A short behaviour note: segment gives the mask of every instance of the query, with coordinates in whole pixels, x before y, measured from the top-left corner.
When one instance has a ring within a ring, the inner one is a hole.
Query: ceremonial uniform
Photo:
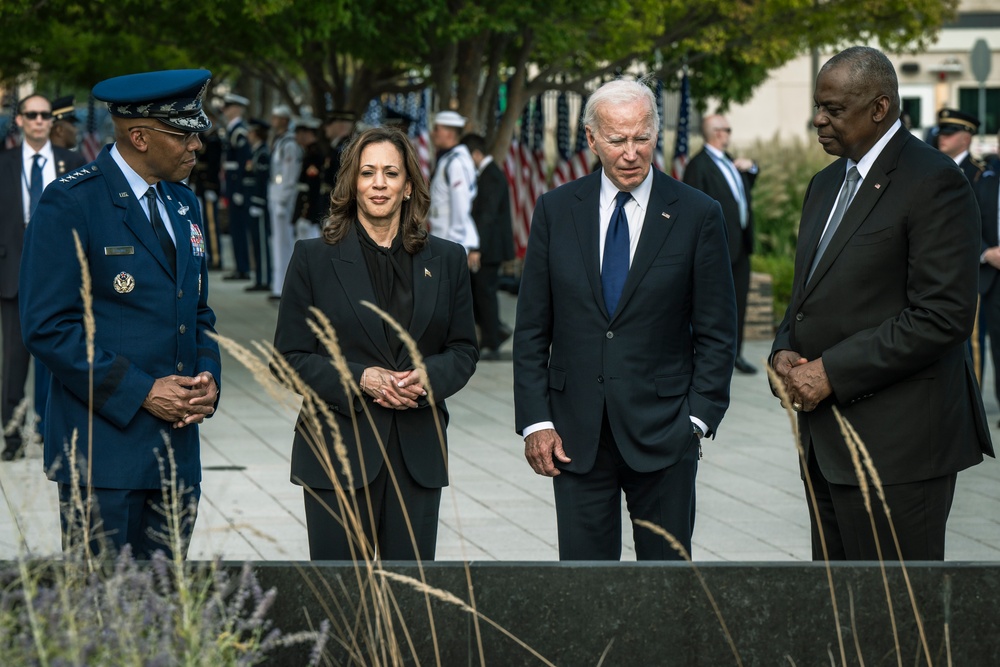
[[[270,177],[267,191],[268,207],[271,225],[271,297],[276,298],[280,297],[286,270],[291,257],[294,240],[294,211],[298,193],[298,181],[301,170],[303,151],[295,141],[294,132],[287,130],[274,138],[271,149]],[[277,122],[276,117],[288,119],[291,115],[290,109],[280,105],[272,113],[272,121]]]
[[[208,304],[207,258],[197,199],[186,185],[159,178],[153,139],[147,138],[148,158],[120,140],[102,151],[95,161],[56,180],[45,192],[26,234],[20,278],[22,329],[27,347],[53,372],[45,434],[44,470],[60,487],[60,498],[68,502],[74,484],[81,486],[81,496],[96,498],[101,523],[93,522],[115,548],[130,543],[137,558],[148,558],[155,548],[169,547],[149,538],[149,531],[165,531],[164,519],[151,504],[164,501],[163,478],[174,464],[175,481],[184,503],[197,502],[201,477],[198,420],[178,426],[177,417],[159,418],[146,404],[161,382],[194,387],[202,373],[210,373],[213,389],[203,395],[211,407],[221,375],[219,347],[213,339],[215,316]],[[198,133],[211,126],[201,109],[201,97],[211,74],[201,69],[122,76],[97,84],[93,96],[109,102],[111,114],[136,124],[125,141],[146,132],[158,142],[178,142],[178,135],[193,159]],[[79,519],[66,502],[60,509],[65,537]],[[77,237],[88,277],[89,305],[82,299]],[[189,516],[181,537],[189,538],[194,516]],[[92,311],[93,329],[88,334],[87,311]],[[76,456],[67,455],[73,444]]]
[[[226,276],[227,279],[249,279],[250,253],[248,234],[251,223],[249,211],[250,201],[250,193],[243,181],[244,166],[252,159],[252,152],[249,141],[247,127],[240,117],[236,117],[227,125],[224,143],[223,170],[224,176],[224,193],[228,200],[229,222],[229,231],[231,236],[236,267],[235,272]],[[224,99],[225,105],[238,104],[245,107],[248,102],[246,99],[236,95],[228,95]]]
[[[431,234],[453,241],[463,246],[468,253],[479,248],[479,234],[472,215],[472,203],[477,193],[477,171],[468,148],[458,142],[459,135],[467,122],[465,118],[453,111],[442,111],[435,115],[432,141],[439,150],[430,186],[429,230]]]
[[[223,141],[214,129],[204,133],[201,138],[203,146],[198,152],[198,159],[189,181],[200,202],[206,243],[206,255],[210,269],[222,269],[222,264],[219,237],[220,232],[218,216],[218,199],[221,188],[220,177],[223,148]]]
[[[255,282],[246,291],[269,291],[270,267],[270,253],[269,249],[270,229],[267,207],[267,192],[270,168],[270,152],[265,140],[261,141],[251,148],[251,158],[244,167],[243,182],[244,189],[249,195],[249,206],[251,246],[254,252],[255,274]],[[269,126],[263,121],[256,119],[250,122],[252,126],[261,128],[265,139]]]
[[[297,196],[293,216],[296,223],[296,239],[318,237],[324,220],[329,212],[328,194],[325,198],[322,191],[323,179],[323,169],[326,157],[319,142],[312,142],[305,147],[297,186]],[[299,132],[302,126],[300,121]]]

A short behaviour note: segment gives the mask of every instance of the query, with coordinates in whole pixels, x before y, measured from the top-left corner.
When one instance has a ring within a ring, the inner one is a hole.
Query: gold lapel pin
[[[425,268],[424,271],[424,276],[428,278],[432,277],[432,275],[429,269]]]

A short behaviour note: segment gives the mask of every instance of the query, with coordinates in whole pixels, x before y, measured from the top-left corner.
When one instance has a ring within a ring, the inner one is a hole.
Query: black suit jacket
[[[384,460],[378,443],[389,441],[390,426],[395,422],[405,464],[416,481],[428,489],[448,485],[446,443],[440,442],[436,417],[424,398],[418,408],[399,411],[380,407],[365,398],[374,422],[374,431],[362,410],[361,399],[347,394],[328,352],[308,326],[307,319],[316,319],[308,308],[316,307],[330,319],[356,385],[364,369],[373,365],[396,371],[414,368],[404,346],[398,358],[392,358],[382,319],[361,302],[377,303],[356,231],[352,228],[342,242],[332,246],[319,239],[297,242],[287,271],[279,309],[274,345],[304,382],[313,389],[334,415],[352,469],[354,489],[371,481],[381,469]],[[469,273],[463,247],[436,237],[429,237],[427,244],[413,259],[413,314],[408,331],[417,344],[425,364],[441,421],[442,435],[449,419],[444,400],[460,390],[473,374],[478,358]],[[312,446],[304,408],[297,423],[292,452],[291,480],[314,488],[333,489],[333,484]],[[343,485],[348,484],[334,451],[334,435],[324,423],[323,445]],[[361,435],[355,439],[355,422]]]
[[[479,249],[482,264],[500,264],[514,258],[514,252],[508,179],[495,161],[491,161],[478,176],[477,185],[477,193],[472,205],[472,215],[477,227],[480,239]]]
[[[572,462],[557,466],[579,474],[593,468],[605,408],[619,449],[630,468],[646,473],[673,465],[692,445],[692,414],[716,432],[728,406],[736,343],[736,305],[724,223],[719,205],[704,194],[654,169],[652,189],[641,234],[616,313],[609,318],[602,293],[599,242],[600,171],[578,179],[540,197],[535,207],[518,300],[514,347],[514,394],[517,432],[542,421],[552,421]]]
[[[837,484],[858,485],[848,450],[832,410],[835,405],[854,426],[869,451],[884,484],[917,482],[953,473],[976,464],[993,451],[983,405],[966,347],[975,320],[980,246],[980,214],[970,184],[953,160],[900,129],[888,142],[862,183],[810,281],[805,282],[815,251],[845,175],[846,159],[838,160],[814,177],[805,195],[790,305],[777,333],[772,352],[790,349],[811,360],[822,357],[834,393],[814,410],[797,416],[805,448],[812,448],[825,478]]]
[[[24,239],[25,225],[23,209],[22,178],[23,169],[22,156],[22,149],[20,145],[0,153],[0,298],[11,299],[18,297],[18,278]],[[56,174],[57,178],[83,165],[85,161],[81,154],[61,148],[53,146]]]
[[[744,255],[752,255],[754,244],[752,204],[752,188],[756,179],[756,174],[739,172],[742,177],[744,190],[746,194],[749,214],[746,228],[741,228],[738,202],[727,181],[709,152],[703,148],[701,152],[694,156],[686,167],[684,173],[684,182],[703,192],[720,203],[726,223],[729,241],[729,253],[734,264]]]
[[[998,197],[1000,186],[1000,174],[992,169],[984,172],[974,188],[977,198],[981,215],[981,240],[980,255],[989,248],[1000,245],[1000,238],[998,238]],[[986,294],[994,284],[1000,272],[988,263],[981,263],[979,273],[979,286],[980,294]]]

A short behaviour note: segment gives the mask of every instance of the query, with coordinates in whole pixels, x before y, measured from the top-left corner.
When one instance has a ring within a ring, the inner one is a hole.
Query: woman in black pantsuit
[[[395,128],[374,128],[359,135],[345,151],[322,238],[297,242],[286,274],[275,335],[275,348],[332,413],[342,435],[351,472],[349,481],[334,451],[334,437],[326,423],[322,425],[322,442],[316,447],[305,408],[300,414],[293,443],[291,479],[303,488],[312,560],[351,560],[376,553],[385,560],[434,558],[441,489],[448,483],[445,429],[449,417],[444,400],[462,388],[473,374],[478,356],[466,253],[461,246],[426,234],[429,195],[409,139]],[[329,354],[307,323],[315,306],[331,320],[353,381],[364,396],[346,392]],[[416,368],[407,347],[393,329],[363,302],[375,304],[401,325],[417,344],[426,371]],[[345,511],[356,512],[364,535],[343,526],[354,522]],[[336,484],[346,489],[347,509],[338,497]],[[367,401],[371,423],[362,411],[362,400]]]

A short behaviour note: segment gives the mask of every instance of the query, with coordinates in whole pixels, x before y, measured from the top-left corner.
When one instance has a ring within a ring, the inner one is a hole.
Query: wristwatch
[[[693,434],[697,436],[699,440],[705,436],[704,431],[696,423],[692,422],[692,430]]]

